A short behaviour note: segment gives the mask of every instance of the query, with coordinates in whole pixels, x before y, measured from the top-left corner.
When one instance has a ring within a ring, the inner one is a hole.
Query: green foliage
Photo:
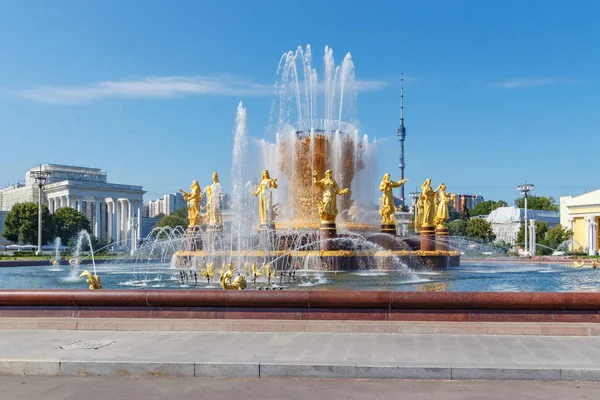
[[[528,209],[537,210],[543,210],[558,211],[559,207],[555,199],[551,196],[547,197],[543,196],[528,195]],[[515,199],[515,206],[519,208],[524,208],[525,204],[524,196],[519,198]]]
[[[488,242],[493,241],[496,237],[491,228],[491,224],[484,219],[480,218],[474,218],[467,221],[466,228],[467,236],[473,238],[482,240]]]
[[[536,246],[536,255],[549,255],[561,245],[564,242],[572,239],[574,233],[570,230],[565,228],[560,224],[550,229],[549,229],[547,224],[538,222],[536,220],[536,243],[542,246]],[[517,238],[517,244],[524,244],[524,227],[523,224],[520,228]]]
[[[573,232],[569,229],[565,228],[560,224],[547,231],[545,236],[544,241],[546,245],[555,249],[561,244],[566,241],[572,240],[573,236]]]
[[[98,238],[93,235],[90,235],[90,240],[95,253],[98,251],[104,252],[109,250],[106,248],[109,244],[109,242],[105,240]],[[71,253],[75,250],[77,243],[77,235],[68,240],[67,246],[70,248],[69,253]],[[82,251],[86,252],[90,251],[90,249],[88,241],[84,239],[81,249]]]
[[[187,208],[182,208],[169,215],[164,216],[157,222],[156,227],[163,227],[168,226],[172,228],[179,226],[186,228],[189,224],[188,216],[188,212]]]
[[[449,234],[452,236],[467,236],[467,221],[465,221],[461,219],[457,219],[457,220],[452,221],[447,224],[449,230]]]
[[[449,220],[449,221],[453,221],[459,218],[460,217],[460,213],[456,210],[452,204],[448,204]]]
[[[459,217],[457,217],[466,222],[467,221],[470,219],[470,213],[466,202],[463,202],[462,210],[460,210]]]
[[[60,237],[62,241],[67,242],[71,239],[76,237],[80,231],[85,230],[89,232],[91,231],[91,225],[89,220],[86,215],[70,207],[58,208],[54,213],[54,217],[56,229],[56,236]]]
[[[38,236],[38,204],[31,202],[15,204],[6,216],[5,223],[5,228],[3,235],[6,239],[14,243],[22,242],[25,243],[37,244]],[[42,205],[42,244],[48,243],[54,236],[54,220],[47,207],[48,206]]]
[[[543,240],[548,230],[548,226],[547,224],[542,222],[536,221],[535,226],[536,224],[536,242],[538,243],[542,243],[543,245]],[[524,244],[524,225],[521,225],[519,231],[517,238],[517,244]]]
[[[489,200],[481,202],[472,208],[469,212],[471,217],[475,216],[484,215],[489,215],[494,209],[501,207],[507,207],[508,203],[502,200],[497,201]]]

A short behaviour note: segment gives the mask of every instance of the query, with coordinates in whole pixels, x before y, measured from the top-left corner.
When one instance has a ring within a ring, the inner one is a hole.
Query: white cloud
[[[150,98],[159,99],[196,95],[231,96],[268,96],[273,94],[273,85],[256,83],[228,75],[211,77],[193,76],[158,77],[146,77],[134,80],[124,81],[107,81],[80,86],[63,87],[53,86],[43,86],[17,91],[17,95],[35,101],[54,104],[83,104],[110,97]],[[381,81],[363,81],[357,80],[355,84],[358,91],[375,91],[385,87],[388,83]]]
[[[544,79],[514,79],[496,83],[494,83],[487,86],[491,87],[509,89],[527,88],[544,86],[561,85],[578,84],[583,81],[577,79],[557,78],[546,78]]]

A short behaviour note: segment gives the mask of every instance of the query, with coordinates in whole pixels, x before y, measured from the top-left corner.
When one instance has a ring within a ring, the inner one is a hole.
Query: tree
[[[528,209],[535,210],[543,210],[558,211],[559,207],[555,199],[551,196],[547,197],[543,196],[528,195]],[[519,208],[524,208],[525,201],[523,196],[519,198],[515,199],[515,206]]]
[[[98,238],[94,235],[90,235],[90,241],[95,254],[101,248],[103,252],[108,250],[106,247],[113,241],[111,239],[110,243],[106,240]],[[71,251],[74,251],[77,245],[78,235],[74,235],[76,236],[71,237],[67,243],[67,244]],[[81,244],[81,249],[79,250],[86,251],[90,251],[90,244],[87,240],[83,240]]]
[[[449,204],[448,207],[449,217],[449,221],[453,221],[459,218],[460,217],[460,213],[456,210],[452,204]]]
[[[37,244],[38,238],[38,203],[27,202],[25,203],[19,203],[13,206],[10,212],[6,215],[5,222],[5,229],[2,235],[9,241],[16,243],[20,241],[26,243]],[[51,215],[47,206],[42,205],[42,243],[48,243],[54,236],[54,223],[53,216]]]
[[[467,221],[470,219],[470,214],[469,210],[467,206],[467,202],[465,201],[463,202],[462,203],[462,210],[460,210],[459,218],[464,221],[466,222]]]
[[[558,248],[564,241],[572,240],[573,236],[573,231],[569,229],[565,228],[560,224],[552,228],[547,231],[544,240],[544,244],[554,249]]]
[[[189,225],[188,214],[187,208],[177,209],[174,213],[164,216],[157,222],[156,227],[162,227],[169,226],[172,228],[179,226],[185,228]]]
[[[56,236],[60,237],[65,244],[71,239],[77,236],[80,231],[85,230],[89,232],[91,231],[91,225],[89,220],[86,215],[70,207],[58,208],[54,213],[54,217],[56,230],[55,229]]]
[[[457,220],[452,221],[447,224],[449,230],[449,234],[452,236],[467,236],[467,221],[461,219],[457,219]]]
[[[502,200],[497,201],[489,200],[481,202],[475,206],[470,210],[470,216],[488,215],[497,208],[502,207],[507,207],[508,203]]]
[[[485,241],[492,241],[496,238],[491,228],[491,224],[484,219],[480,218],[474,218],[467,221],[466,228],[467,236],[472,238],[479,239]]]

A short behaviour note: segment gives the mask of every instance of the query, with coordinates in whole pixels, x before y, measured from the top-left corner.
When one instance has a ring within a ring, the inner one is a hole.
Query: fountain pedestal
[[[260,249],[265,250],[275,250],[274,246],[275,244],[276,235],[275,224],[272,222],[268,223],[261,223],[259,231],[259,245]]]
[[[320,250],[324,251],[337,250],[337,244],[333,241],[327,239],[333,239],[337,238],[337,230],[335,221],[321,221],[320,230]]]
[[[201,236],[199,235],[200,227],[196,226],[197,227],[188,227],[186,231],[187,242],[187,246],[189,250],[194,251],[203,250]]]
[[[374,242],[378,244],[387,250],[398,250],[398,246],[396,240],[397,232],[395,223],[381,223],[379,232],[387,235],[379,235]]]
[[[420,229],[420,251],[433,251],[436,249],[435,240],[435,226],[422,226]]]
[[[380,233],[385,233],[390,234],[395,236],[397,234],[396,227],[395,223],[381,223],[380,228]]]
[[[447,227],[443,226],[438,226],[440,227],[436,227],[435,234],[435,248],[436,250],[447,251],[449,250],[449,243],[448,245],[449,237],[449,231]]]

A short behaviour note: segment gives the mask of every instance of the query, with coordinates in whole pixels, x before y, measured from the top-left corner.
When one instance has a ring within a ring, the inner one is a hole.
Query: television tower
[[[400,156],[399,161],[400,177],[401,181],[405,177],[404,172],[405,165],[404,152],[404,143],[406,136],[406,130],[404,125],[403,108],[403,73],[402,71],[401,80],[401,93],[400,116],[400,125],[398,129],[398,136],[400,143]],[[404,185],[400,187],[400,203],[404,208],[405,204]]]

